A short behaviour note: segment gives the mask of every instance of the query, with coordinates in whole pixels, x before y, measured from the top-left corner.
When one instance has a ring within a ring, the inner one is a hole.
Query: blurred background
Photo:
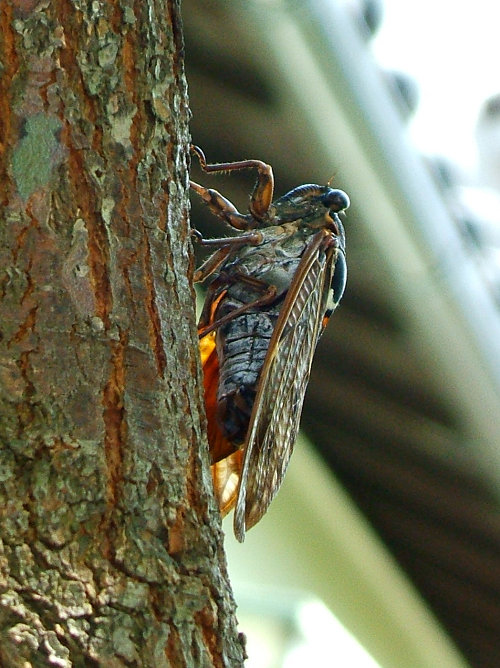
[[[209,162],[257,158],[273,165],[277,196],[302,183],[332,183],[348,193],[352,202],[345,219],[349,272],[347,291],[318,346],[303,413],[303,437],[297,444],[284,485],[267,514],[239,546],[232,536],[231,515],[225,522],[228,565],[239,607],[237,616],[248,639],[248,668],[379,666],[385,668],[497,667],[500,663],[500,181],[500,83],[497,78],[500,44],[495,34],[500,13],[495,3],[478,0],[472,6],[442,1],[376,0],[183,0],[183,10],[193,141],[204,149]],[[255,174],[205,175],[193,164],[193,179],[218,189],[245,212]],[[224,233],[193,197],[192,223],[208,237]]]

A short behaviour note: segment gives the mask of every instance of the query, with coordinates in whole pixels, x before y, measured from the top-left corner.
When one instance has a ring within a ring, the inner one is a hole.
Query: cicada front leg
[[[245,215],[241,214],[231,202],[216,190],[202,186],[191,180],[190,181],[190,187],[199,194],[202,199],[207,205],[213,214],[236,229],[241,230],[248,230],[255,226],[257,222],[253,218],[250,214]]]
[[[190,150],[198,156],[201,169],[207,173],[232,171],[246,169],[256,169],[258,173],[258,179],[250,198],[249,209],[251,215],[244,215],[238,212],[232,203],[215,190],[207,189],[193,182],[190,182],[192,188],[202,197],[214,214],[221,218],[237,229],[251,229],[260,221],[264,219],[272,202],[274,186],[274,180],[271,166],[259,160],[248,160],[226,163],[208,164],[203,152],[199,147],[192,145]]]

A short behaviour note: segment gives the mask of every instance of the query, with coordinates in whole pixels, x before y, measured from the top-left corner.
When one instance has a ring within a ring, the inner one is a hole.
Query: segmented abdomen
[[[266,311],[246,313],[236,317],[225,325],[220,327],[217,333],[217,351],[220,367],[220,372],[217,396],[219,423],[226,437],[234,444],[242,444],[245,440],[255,397],[257,383],[269,346],[270,339],[279,313],[279,305],[266,306]],[[232,300],[228,299],[225,304],[221,304],[224,314],[242,305]]]

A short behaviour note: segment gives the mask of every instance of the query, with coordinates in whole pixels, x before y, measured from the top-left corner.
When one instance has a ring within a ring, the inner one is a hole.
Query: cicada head
[[[343,190],[334,189],[327,185],[323,186],[312,184],[305,184],[295,188],[274,202],[270,210],[269,222],[273,225],[301,220],[310,227],[316,228],[327,227],[339,220],[337,214],[350,206],[350,199]]]

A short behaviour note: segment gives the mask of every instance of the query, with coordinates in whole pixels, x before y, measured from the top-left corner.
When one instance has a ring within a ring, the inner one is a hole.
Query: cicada
[[[212,276],[198,327],[204,375],[204,388],[212,472],[216,497],[223,515],[235,507],[234,530],[237,539],[242,543],[246,531],[261,519],[282,483],[298,432],[304,397],[317,342],[330,316],[343,295],[347,273],[344,229],[338,214],[349,206],[349,198],[343,191],[320,185],[309,184],[298,186],[273,202],[274,179],[271,166],[256,159],[208,165],[201,149],[193,146],[203,172],[225,172],[256,168],[258,177],[250,198],[248,213],[241,214],[232,203],[218,192],[191,181],[190,186],[217,216],[239,232],[231,237],[205,240],[197,233],[200,243],[219,248],[194,274],[196,283]]]

